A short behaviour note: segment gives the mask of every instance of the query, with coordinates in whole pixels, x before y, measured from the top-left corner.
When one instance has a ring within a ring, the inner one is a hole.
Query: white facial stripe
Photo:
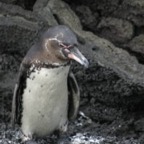
[[[50,38],[49,41],[58,41],[59,43],[63,43],[61,41],[54,37],[55,38]]]
[[[48,39],[50,40],[48,41],[56,41],[62,46],[65,48],[70,48],[72,45],[67,46],[62,43],[63,42],[59,40],[58,41],[57,36],[53,38]]]
[[[63,39],[63,33],[59,33],[61,34],[58,34],[55,36],[56,40],[58,37],[62,37]]]
[[[48,48],[47,44],[48,46],[48,41],[47,39],[45,43],[45,47],[47,51],[48,52],[49,52]]]
[[[57,37],[52,38],[48,39],[51,41],[53,41],[53,40],[58,42],[59,44],[65,48],[66,48],[68,47],[61,42],[63,41],[58,40]]]

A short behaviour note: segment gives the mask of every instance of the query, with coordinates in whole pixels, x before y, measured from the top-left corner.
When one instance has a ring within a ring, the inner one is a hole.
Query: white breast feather
[[[31,73],[30,78],[27,79],[26,84],[26,88],[23,95],[23,107],[22,126],[22,130],[25,135],[29,135],[36,134],[40,136],[43,136],[48,134],[52,132],[57,129],[67,121],[68,92],[67,85],[67,79],[69,68],[69,66],[65,67],[53,68],[49,69],[43,68],[40,71],[36,70],[35,72]]]

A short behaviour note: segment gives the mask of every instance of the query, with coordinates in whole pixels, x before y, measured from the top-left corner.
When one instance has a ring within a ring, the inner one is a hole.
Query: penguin
[[[74,75],[70,69],[71,63],[73,60],[79,63],[85,67],[88,67],[89,63],[82,53],[78,49],[78,42],[76,36],[73,32],[68,26],[62,25],[58,25],[49,28],[41,37],[37,43],[33,45],[27,53],[22,62],[20,66],[18,77],[15,86],[13,95],[12,110],[12,116],[11,123],[14,128],[16,123],[20,125],[23,135],[31,140],[35,136],[40,137],[44,137],[56,131],[62,132],[62,133],[67,131],[68,121],[76,118],[78,111],[80,99],[80,91],[76,79]]]

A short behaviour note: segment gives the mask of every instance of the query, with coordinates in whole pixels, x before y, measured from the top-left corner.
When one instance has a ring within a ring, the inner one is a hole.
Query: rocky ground
[[[143,8],[144,4],[143,0],[85,0],[73,1],[67,0],[63,1],[59,0],[22,0],[0,0],[0,78],[1,76],[0,85],[0,144],[17,144],[21,143],[21,134],[18,126],[14,130],[9,126],[10,118],[12,95],[15,82],[20,63],[27,51],[38,38],[41,33],[50,26],[61,24],[68,25],[77,35],[81,50],[88,59],[90,63],[90,67],[88,69],[84,69],[80,66],[74,63],[73,70],[80,86],[81,94],[81,98],[80,113],[77,119],[69,124],[69,132],[60,139],[53,135],[43,139],[36,139],[30,143],[45,144],[50,143],[81,144],[144,144],[144,65],[143,67],[144,59],[144,21],[143,16],[144,12]]]

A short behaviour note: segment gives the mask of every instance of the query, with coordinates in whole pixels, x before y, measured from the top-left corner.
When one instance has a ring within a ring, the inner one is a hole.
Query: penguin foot
[[[29,135],[27,136],[23,134],[22,141],[24,144],[26,143],[27,144],[26,142],[33,140],[32,139],[32,135]]]
[[[31,138],[24,136],[26,137],[23,137],[22,141],[25,142],[31,140]]]
[[[61,125],[59,129],[60,133],[65,133],[67,131],[68,127],[68,121],[67,121],[62,125]]]

